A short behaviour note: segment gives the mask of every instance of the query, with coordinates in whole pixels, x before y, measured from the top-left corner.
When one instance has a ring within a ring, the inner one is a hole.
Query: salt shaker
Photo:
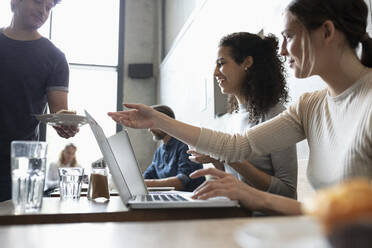
[[[106,165],[103,159],[101,159],[92,163],[91,170],[90,180],[89,185],[87,197],[90,200],[94,200],[98,198],[104,198],[109,201],[110,196],[108,186],[108,174],[107,170]]]

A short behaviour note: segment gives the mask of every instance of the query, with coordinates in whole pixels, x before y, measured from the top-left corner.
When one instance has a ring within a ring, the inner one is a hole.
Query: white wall
[[[160,67],[160,77],[158,101],[170,105],[178,115],[178,119],[194,124],[215,127],[219,125],[214,116],[214,85],[212,73],[216,56],[218,42],[221,37],[229,33],[239,31],[257,32],[263,28],[266,33],[275,33],[279,38],[281,29],[281,13],[289,0],[276,1],[264,0],[260,1],[248,0],[231,0],[227,3],[222,0],[206,0],[194,10]],[[289,76],[288,81],[292,102],[297,100],[300,94],[304,92],[322,88],[325,86],[319,79],[314,77],[306,80],[299,80]],[[307,146],[302,144],[299,147],[299,158],[307,158]]]
[[[164,49],[166,54],[167,54],[179,32],[190,15],[190,14],[194,9],[203,0],[164,0],[164,24],[163,28],[164,32]]]

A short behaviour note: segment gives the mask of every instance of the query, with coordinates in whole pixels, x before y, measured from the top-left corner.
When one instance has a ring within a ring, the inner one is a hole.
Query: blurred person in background
[[[49,191],[59,187],[59,181],[58,168],[65,167],[81,167],[78,163],[76,158],[76,154],[77,148],[74,144],[70,143],[65,146],[65,147],[60,153],[58,161],[50,163],[50,164],[47,170],[46,185],[47,190]]]

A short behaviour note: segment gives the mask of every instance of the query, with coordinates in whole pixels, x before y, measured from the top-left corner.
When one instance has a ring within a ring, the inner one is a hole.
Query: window
[[[4,1],[0,1],[0,26],[1,28],[9,25],[11,21],[12,14],[10,4],[11,0],[2,0]]]
[[[70,109],[76,110],[78,114],[84,115],[84,109],[88,110],[102,127],[108,137],[116,133],[116,124],[107,116],[107,112],[116,110],[121,104],[122,87],[121,74],[121,59],[123,55],[122,46],[118,46],[123,42],[122,37],[123,28],[120,24],[124,0],[64,0],[54,8],[47,22],[39,31],[65,53],[70,66],[70,81],[68,101]],[[77,159],[79,164],[88,168],[91,163],[102,156],[94,137],[88,125],[83,125],[76,136],[67,140],[59,137],[52,127],[47,126],[46,137],[48,144],[48,163],[58,160],[59,154],[65,145],[72,142],[77,146]],[[8,26],[11,20],[10,0],[0,1],[0,27]],[[118,98],[121,100],[118,105]]]

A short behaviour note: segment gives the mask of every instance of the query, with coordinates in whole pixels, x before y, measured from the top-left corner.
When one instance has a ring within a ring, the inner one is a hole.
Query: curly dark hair
[[[278,53],[278,39],[273,35],[269,35],[263,38],[257,35],[246,32],[238,32],[227,35],[220,40],[219,47],[226,47],[230,48],[230,55],[237,64],[241,64],[248,56],[252,56],[253,60],[253,64],[249,69],[244,83],[242,89],[246,100],[248,104],[248,109],[251,113],[250,117],[250,121],[256,121],[278,103],[286,103],[288,98],[288,91],[285,78],[285,69],[281,60],[281,57]],[[229,114],[238,110],[238,103],[234,96],[228,95],[228,108]]]

